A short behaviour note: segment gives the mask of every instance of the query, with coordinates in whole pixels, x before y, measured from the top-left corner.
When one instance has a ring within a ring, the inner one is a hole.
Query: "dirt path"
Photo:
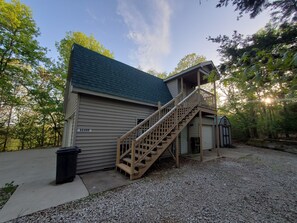
[[[53,208],[42,211],[20,218],[17,222],[296,222],[297,216],[297,155],[277,151],[240,145],[233,151],[248,151],[253,153],[240,159],[223,158],[215,161],[203,163],[196,161],[182,160],[181,169],[171,168],[172,162],[159,166],[156,171],[151,171],[148,176],[137,182],[127,186]]]

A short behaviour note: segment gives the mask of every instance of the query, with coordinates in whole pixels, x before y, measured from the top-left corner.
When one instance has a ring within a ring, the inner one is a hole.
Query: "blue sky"
[[[220,34],[232,35],[234,29],[244,34],[252,34],[264,26],[269,20],[268,12],[263,13],[255,19],[250,19],[247,15],[238,21],[237,14],[232,6],[218,9],[215,7],[217,0],[186,0],[182,1],[178,0],[83,0],[20,0],[25,4],[29,6],[32,10],[34,19],[40,29],[41,34],[38,38],[41,45],[50,49],[48,56],[54,59],[58,58],[55,46],[55,42],[61,40],[65,35],[67,31],[81,31],[88,35],[93,34],[97,40],[114,53],[115,59],[135,67],[140,67],[145,70],[152,68],[160,72],[164,71],[169,72],[173,70],[181,58],[190,53],[195,53],[206,56],[207,60],[213,60],[216,65],[221,61],[216,51],[217,45],[205,40],[209,36],[216,36]]]

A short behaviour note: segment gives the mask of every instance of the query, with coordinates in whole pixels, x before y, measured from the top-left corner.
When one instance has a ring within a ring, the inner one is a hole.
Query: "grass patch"
[[[17,187],[17,185],[14,185],[14,181],[10,182],[12,183],[6,183],[4,187],[2,188],[0,188],[0,210],[2,209],[5,204],[9,199],[11,196],[15,191]]]

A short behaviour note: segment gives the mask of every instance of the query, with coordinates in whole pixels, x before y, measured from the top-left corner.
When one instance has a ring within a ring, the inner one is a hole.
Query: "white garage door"
[[[203,150],[210,149],[214,148],[213,143],[213,127],[211,126],[202,126],[202,139],[203,137],[202,142]]]

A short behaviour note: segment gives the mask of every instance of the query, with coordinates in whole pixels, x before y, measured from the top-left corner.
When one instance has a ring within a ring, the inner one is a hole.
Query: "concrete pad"
[[[53,179],[34,181],[20,185],[0,212],[0,222],[4,222],[7,221],[45,209],[88,196],[88,192],[84,185],[79,176],[76,176],[75,180],[72,182],[59,185],[55,185]]]
[[[52,148],[48,149],[36,149],[19,151],[9,152],[0,152],[0,187],[2,187],[7,183],[14,181],[14,184],[20,185],[26,182],[48,178],[55,179],[56,169],[56,152],[58,148]]]
[[[84,183],[90,194],[93,194],[106,191],[112,189],[133,183],[128,178],[119,173],[114,170],[110,170],[108,171],[101,171],[93,172],[81,175],[80,176],[82,179]]]
[[[73,182],[59,185],[55,185],[56,171],[56,152],[58,148],[54,148],[50,149],[38,149],[9,152],[0,153],[0,187],[2,187],[13,180],[15,185],[19,185],[17,189],[6,204],[0,211],[0,222],[11,220],[37,211],[52,207],[87,196],[89,195],[85,186],[78,175]]]

